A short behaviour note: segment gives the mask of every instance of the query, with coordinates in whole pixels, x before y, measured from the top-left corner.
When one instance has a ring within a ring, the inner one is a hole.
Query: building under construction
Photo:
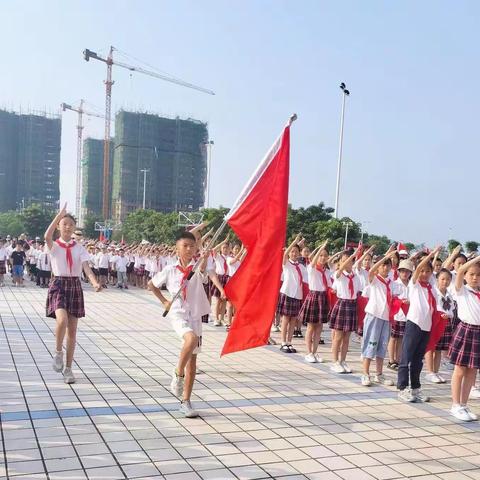
[[[82,213],[81,218],[84,219],[88,214],[97,217],[102,217],[103,166],[104,158],[104,140],[90,138],[86,138],[83,143],[82,174],[82,186],[81,205]],[[112,138],[110,145],[110,159],[113,159],[114,143]],[[109,185],[112,181],[113,160],[110,163],[110,172]]]
[[[146,179],[145,198],[145,207],[163,212],[182,211],[195,211],[204,205],[204,193],[206,177],[206,152],[205,143],[208,139],[207,124],[192,119],[166,118],[152,114],[121,111],[116,115],[115,128],[115,145],[113,158],[112,209],[114,220],[121,221],[131,212],[143,207],[144,183],[144,174]]]
[[[57,116],[52,116],[32,114],[21,114],[0,110],[0,211],[19,209],[35,203],[48,208],[58,208],[59,198],[60,151],[61,145],[61,119]]]

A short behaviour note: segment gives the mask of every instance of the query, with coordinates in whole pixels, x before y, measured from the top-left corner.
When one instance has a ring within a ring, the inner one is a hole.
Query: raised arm
[[[332,269],[335,263],[341,255],[343,252],[343,250],[333,254],[334,255],[329,258],[328,264],[330,269]]]
[[[44,238],[46,242],[49,249],[51,249],[53,245],[53,237],[55,230],[57,227],[61,219],[65,216],[67,212],[66,211],[67,203],[65,203],[63,207],[54,218],[44,234]]]
[[[469,268],[473,265],[477,263],[480,263],[480,255],[465,263],[465,264],[459,267],[455,280],[455,289],[458,291],[463,287],[464,283],[464,277]]]
[[[326,240],[326,241],[314,250],[310,256],[310,260],[313,265],[315,266],[317,263],[321,253],[326,247],[328,243],[328,240]]]
[[[336,278],[339,278],[341,274],[350,261],[352,263],[356,255],[358,248],[353,252],[353,254],[352,255],[347,258],[347,259],[340,263],[339,267],[335,274]]]
[[[373,283],[372,282],[375,277],[378,270],[383,263],[392,258],[396,255],[396,251],[391,251],[382,258],[371,267],[368,275],[369,283]]]
[[[358,269],[362,266],[363,262],[367,255],[371,254],[374,250],[375,249],[375,245],[373,245],[366,250],[360,258],[356,261],[354,265],[354,269]]]
[[[420,261],[413,274],[411,279],[412,283],[416,283],[418,280],[421,271],[430,261],[434,256],[435,254],[441,250],[441,246],[438,246]]]
[[[287,248],[284,253],[283,258],[283,264],[285,265],[289,257],[290,250],[291,251],[294,247],[294,246],[298,245],[298,242],[302,239],[301,234],[297,234],[293,241],[291,243]]]
[[[459,246],[455,247],[443,263],[441,267],[450,270],[452,267],[455,259],[461,251],[462,247],[461,245],[457,245]]]

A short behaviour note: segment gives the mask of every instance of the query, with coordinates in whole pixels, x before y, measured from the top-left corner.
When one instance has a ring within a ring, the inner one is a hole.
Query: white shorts
[[[182,346],[184,342],[184,336],[186,333],[193,332],[198,338],[198,345],[193,352],[193,354],[201,353],[202,335],[202,323],[201,319],[198,320],[179,318],[178,317],[171,320],[171,324],[173,328],[176,333],[182,340]]]

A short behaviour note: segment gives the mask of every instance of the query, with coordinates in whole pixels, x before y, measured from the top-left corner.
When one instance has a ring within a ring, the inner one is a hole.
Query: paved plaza
[[[449,415],[449,385],[425,387],[434,400],[425,405],[399,403],[394,387],[373,386],[369,388],[360,386],[359,343],[353,343],[348,363],[354,368],[354,375],[330,374],[329,364],[304,364],[303,357],[305,349],[300,339],[296,342],[299,354],[284,354],[274,345],[220,358],[219,353],[226,334],[223,328],[205,326],[197,380],[192,401],[201,414],[199,419],[184,419],[177,412],[178,402],[168,390],[170,375],[179,351],[179,341],[161,316],[161,308],[150,293],[136,289],[125,291],[112,289],[96,294],[88,287],[86,293],[87,317],[80,322],[75,366],[77,384],[67,386],[51,368],[54,321],[43,316],[46,292],[28,283],[26,288],[0,288],[0,398],[2,455],[0,461],[0,478],[65,480],[164,479],[168,480],[279,479],[352,480],[409,478],[455,480],[480,479],[480,422],[461,424]],[[324,358],[329,359],[329,333],[326,344],[320,350]],[[471,405],[480,414],[479,400]]]

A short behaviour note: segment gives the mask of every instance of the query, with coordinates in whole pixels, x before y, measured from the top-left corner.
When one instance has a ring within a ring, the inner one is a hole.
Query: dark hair
[[[454,258],[454,262],[459,258],[463,258],[465,261],[466,263],[468,260],[465,254],[461,253],[460,253]]]
[[[389,258],[383,261],[383,264],[391,267],[392,265],[392,260]],[[377,262],[384,259],[385,257],[386,256],[379,256],[379,259],[378,257]]]
[[[292,248],[297,248],[297,249],[299,252],[299,254],[301,250],[299,245],[297,244],[295,244],[290,248],[294,249]]]
[[[450,279],[452,278],[452,274],[451,271],[445,268],[442,268],[437,274],[437,278],[442,274],[447,274],[450,278]]]
[[[187,231],[182,231],[184,232],[179,233],[176,238],[176,242],[180,241],[178,240],[187,239],[196,242],[196,238],[195,237],[191,232]]]
[[[72,214],[68,213],[64,215],[61,220],[67,218],[71,219],[76,225],[76,220],[74,216]]]

